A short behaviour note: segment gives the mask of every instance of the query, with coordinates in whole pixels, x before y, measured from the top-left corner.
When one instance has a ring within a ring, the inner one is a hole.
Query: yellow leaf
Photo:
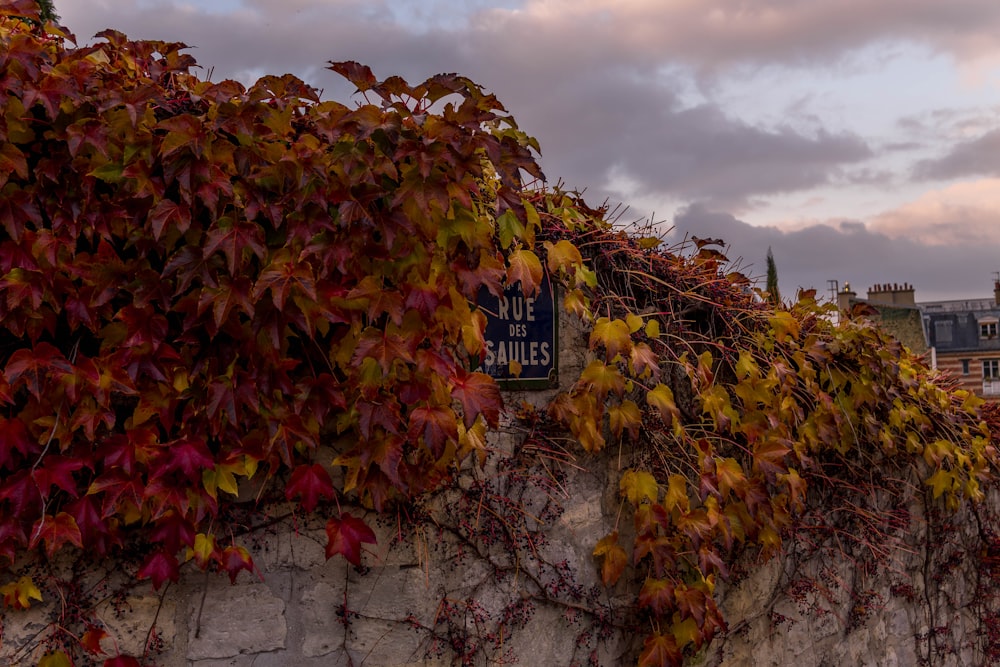
[[[640,316],[630,313],[626,317],[626,321],[630,333],[634,333],[643,327],[643,320]]]
[[[481,414],[475,423],[467,430],[461,420],[457,423],[459,436],[458,440],[459,444],[459,458],[462,459],[469,453],[473,451],[477,453],[480,464],[484,464],[487,454],[486,423]]]
[[[646,399],[649,406],[660,411],[661,418],[665,424],[671,424],[676,417],[680,415],[675,403],[672,391],[669,387],[661,383],[652,390],[647,393]]]
[[[768,320],[774,332],[774,337],[778,343],[782,343],[790,336],[794,338],[798,337],[800,330],[800,325],[797,319],[788,311],[779,311]]]
[[[610,392],[619,395],[626,389],[624,379],[617,367],[608,365],[598,360],[593,360],[580,375],[580,381],[591,388],[596,394],[596,398],[599,403],[602,403]]]
[[[780,547],[781,543],[781,539],[777,532],[769,525],[765,525],[758,533],[758,541],[764,550],[765,554],[771,554],[777,551]]]
[[[513,359],[509,361],[509,372],[512,377],[516,378],[520,377],[521,373],[523,369],[522,364],[517,361]]]
[[[676,507],[686,513],[689,509],[689,499],[687,490],[688,482],[684,476],[675,473],[670,475],[668,483],[668,487],[663,504],[665,510],[669,512]]]
[[[678,623],[674,623],[671,627],[671,632],[675,639],[677,646],[682,649],[688,644],[694,644],[699,647],[702,642],[702,636],[701,631],[696,621],[691,616]]]
[[[794,468],[790,468],[788,473],[779,475],[778,478],[787,484],[789,492],[789,497],[794,508],[799,509],[803,509],[806,490],[806,483]]]
[[[655,319],[651,319],[646,322],[645,329],[645,333],[649,338],[654,339],[658,338],[661,334],[659,321]]]
[[[479,355],[483,350],[485,346],[484,332],[486,327],[487,320],[485,314],[478,310],[470,314],[471,323],[461,326],[461,332],[463,345],[468,352],[473,355]]]
[[[46,654],[38,661],[38,667],[73,667],[73,663],[66,653],[60,650],[59,650]]]
[[[179,368],[174,372],[173,385],[174,389],[180,394],[189,388],[189,379],[187,371],[183,368]]]
[[[248,456],[244,456],[244,467],[246,478],[251,479],[255,475],[259,461],[247,455]]]
[[[932,487],[933,491],[933,498],[937,499],[945,492],[951,493],[955,486],[956,480],[953,472],[939,468],[931,477],[926,480],[925,484]]]
[[[590,348],[594,349],[600,344],[605,347],[607,361],[611,361],[620,354],[628,354],[632,348],[632,342],[629,331],[629,326],[625,321],[618,319],[612,320],[603,316],[595,324],[590,336],[589,343]]]
[[[31,577],[26,575],[20,578],[17,582],[10,582],[0,588],[0,595],[3,595],[5,606],[16,609],[26,609],[30,608],[31,604],[30,600],[42,601],[42,596],[40,590],[35,586]]]
[[[205,490],[213,499],[217,499],[217,474],[215,469],[206,469],[202,471],[202,483]]]
[[[637,405],[632,400],[624,400],[620,404],[611,406],[608,410],[610,424],[612,432],[616,438],[620,438],[624,430],[628,430],[630,434],[633,438],[637,438],[639,433],[639,428],[642,423],[642,415]]]
[[[652,249],[657,247],[662,243],[662,239],[655,237],[641,237],[636,240],[641,249],[646,250]]]
[[[660,374],[659,359],[649,346],[644,342],[640,342],[633,347],[630,361],[634,374],[644,378],[653,375],[658,379]]]
[[[211,560],[216,548],[215,536],[210,534],[198,533],[195,537],[193,548],[188,548],[188,561],[193,557],[198,567],[205,569]]]
[[[534,232],[541,229],[541,222],[540,217],[536,209],[528,200],[521,199],[525,209],[527,224],[528,222],[525,239],[527,243],[532,244],[534,243]]]
[[[577,266],[583,265],[583,259],[578,249],[569,241],[564,239],[553,244],[547,241],[543,244],[546,250],[547,262],[550,271],[554,273]]]
[[[751,353],[745,350],[741,350],[739,356],[736,366],[736,373],[739,378],[746,378],[751,376],[755,377],[759,377],[759,369]]]
[[[235,474],[241,474],[245,473],[245,466],[243,462],[220,465],[216,466],[216,482],[217,488],[234,496],[239,496],[239,491],[238,484],[235,478]]]
[[[589,317],[590,313],[588,300],[581,290],[575,289],[566,293],[563,299],[563,307],[569,313],[584,319]]]
[[[633,506],[639,506],[644,500],[650,503],[656,502],[658,495],[658,488],[656,480],[650,473],[643,471],[626,470],[622,476],[620,483],[620,493],[626,497]]]

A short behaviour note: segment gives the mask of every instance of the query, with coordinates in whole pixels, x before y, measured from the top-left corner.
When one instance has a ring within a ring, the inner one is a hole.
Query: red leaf
[[[82,548],[82,542],[80,530],[73,516],[66,512],[60,512],[54,516],[45,515],[36,522],[32,530],[32,537],[28,547],[33,548],[44,541],[47,555],[51,558],[59,548],[68,542]]]
[[[165,229],[175,228],[182,234],[187,231],[191,223],[191,206],[186,204],[179,204],[173,200],[163,199],[157,205],[149,214],[149,220],[153,233],[154,239],[159,240],[162,236]]]
[[[81,636],[80,643],[89,653],[95,654],[101,654],[106,652],[100,646],[101,640],[109,636],[103,629],[96,627],[91,627]]]
[[[247,249],[263,261],[266,255],[262,228],[258,225],[245,222],[234,222],[229,218],[222,218],[218,224],[209,231],[207,240],[204,250],[204,256],[208,259],[215,251],[221,251],[227,259],[230,275],[234,277],[238,275],[238,270],[245,262],[245,258]],[[276,299],[276,305],[281,308]]]
[[[151,540],[161,544],[167,553],[175,553],[183,546],[192,547],[195,539],[195,528],[187,517],[176,511],[167,511],[156,520],[155,526],[150,535]]]
[[[255,569],[252,558],[249,553],[244,547],[233,545],[223,550],[221,560],[222,567],[226,570],[230,577],[231,583],[235,584],[238,573],[243,569],[252,574]]]
[[[403,297],[395,290],[387,289],[372,276],[367,276],[359,282],[359,284],[346,295],[346,299],[356,299],[368,301],[367,313],[370,321],[377,321],[386,313],[397,326],[402,325],[403,311]]]
[[[89,548],[93,548],[97,553],[104,555],[108,553],[113,542],[118,541],[113,537],[108,525],[103,519],[97,507],[96,501],[93,496],[85,495],[66,507],[66,509],[74,518],[80,530],[82,542]]]
[[[135,658],[130,656],[120,655],[114,658],[110,658],[103,663],[103,667],[141,667],[141,663]]]
[[[682,663],[682,657],[681,652],[673,636],[669,635],[654,634],[645,638],[643,650],[639,658],[639,667],[679,667]]]
[[[328,536],[328,543],[326,547],[326,559],[330,558],[336,554],[342,554],[347,561],[355,565],[360,565],[361,547],[363,543],[376,544],[376,538],[374,532],[361,520],[347,513],[343,513],[340,519],[330,518],[326,525],[326,532]]]
[[[158,590],[163,583],[168,580],[174,582],[178,581],[179,575],[179,566],[176,557],[163,551],[158,551],[148,556],[137,574],[139,579],[151,579],[155,590]]]
[[[9,500],[14,516],[26,516],[26,512],[33,511],[42,501],[36,484],[29,470],[23,470],[8,478],[0,487],[0,500]]]
[[[297,496],[301,497],[300,505],[307,512],[313,512],[320,498],[332,499],[335,493],[329,473],[319,464],[308,465],[303,464],[296,467],[293,471],[286,489],[285,497],[289,500]]]
[[[73,367],[65,358],[59,350],[50,344],[43,342],[36,344],[34,349],[22,348],[15,351],[9,359],[4,372],[12,390],[22,383],[35,398],[41,401],[43,392],[47,393],[47,387],[52,383],[58,382],[62,377],[73,373]]]
[[[461,403],[463,410],[463,417],[466,428],[470,428],[475,422],[478,415],[482,414],[485,418],[488,425],[496,427],[499,421],[499,413],[502,407],[502,398],[498,387],[495,381],[487,375],[479,372],[469,373],[462,372],[454,378],[452,396]]]
[[[68,493],[75,498],[78,497],[77,484],[73,477],[72,473],[84,467],[83,461],[59,455],[45,457],[43,465],[33,470],[32,475],[43,498],[48,498],[51,487],[55,486]]]
[[[215,462],[203,440],[192,438],[188,438],[175,441],[166,445],[158,463],[157,469],[153,477],[159,477],[171,471],[179,470],[191,481],[201,481],[202,470],[214,467]]]
[[[353,61],[342,61],[336,62],[330,61],[329,69],[339,74],[356,86],[359,92],[363,92],[371,88],[376,85],[377,81],[370,68]]]
[[[674,588],[672,584],[669,580],[661,579],[653,579],[647,578],[638,596],[638,602],[640,607],[650,607],[656,615],[663,616],[668,612],[672,610],[674,606]]]
[[[368,327],[358,344],[354,357],[354,364],[359,365],[364,358],[371,357],[377,361],[385,374],[389,374],[393,362],[398,359],[406,363],[412,363],[414,359],[413,354],[415,346],[415,340],[408,340],[397,334]]]
[[[689,588],[683,585],[678,585],[674,592],[676,601],[681,613],[681,618],[692,617],[699,627],[704,623],[706,607],[706,598],[705,593],[700,590],[693,588]]]
[[[410,423],[407,435],[411,442],[415,442],[422,437],[426,446],[437,458],[442,457],[447,441],[456,441],[458,437],[456,415],[450,407],[438,406],[421,406],[413,410],[410,415]]]
[[[286,301],[297,291],[313,301],[317,299],[314,277],[310,265],[293,261],[284,256],[275,258],[261,274],[254,286],[253,295],[254,300],[260,300],[264,293],[270,289],[273,304],[280,311],[284,310]]]
[[[15,450],[25,457],[32,453],[38,453],[38,444],[30,439],[23,421],[19,419],[8,419],[0,417],[0,465],[12,471],[16,469],[16,462],[12,454]]]

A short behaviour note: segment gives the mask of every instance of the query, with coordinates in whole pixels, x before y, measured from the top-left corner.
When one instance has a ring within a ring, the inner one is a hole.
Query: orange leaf
[[[92,627],[81,635],[80,643],[87,651],[93,654],[101,654],[106,652],[100,646],[101,640],[109,636],[102,628]]]
[[[605,586],[610,586],[617,582],[621,576],[627,563],[628,557],[625,551],[618,543],[618,531],[614,531],[600,540],[593,551],[593,555],[597,557],[603,557],[602,570],[602,580]]]
[[[736,459],[730,457],[724,459],[720,458],[716,458],[716,471],[719,490],[724,498],[731,490],[741,488],[746,482],[745,474],[742,467]]]
[[[645,638],[643,650],[639,658],[639,667],[679,667],[682,663],[682,655],[673,636],[667,635],[655,634]]]
[[[543,270],[540,261],[535,253],[526,249],[520,249],[511,253],[508,260],[507,281],[510,285],[520,282],[523,293],[527,296],[532,296],[537,293],[543,278]]]

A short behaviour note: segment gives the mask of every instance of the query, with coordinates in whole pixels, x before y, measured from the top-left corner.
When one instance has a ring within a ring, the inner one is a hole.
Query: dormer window
[[[979,320],[980,332],[980,339],[993,339],[997,337],[998,329],[998,322],[995,318],[990,320]]]

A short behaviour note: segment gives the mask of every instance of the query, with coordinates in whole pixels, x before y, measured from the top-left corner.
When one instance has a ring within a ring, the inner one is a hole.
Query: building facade
[[[906,284],[884,284],[874,286],[868,290],[867,299],[859,299],[848,283],[838,294],[838,308],[849,311],[856,303],[864,303],[874,307],[881,325],[917,354],[927,354],[929,365],[953,376],[958,382],[960,387],[988,400],[1000,400],[1000,281],[994,284],[994,298],[988,298],[924,302],[915,302],[913,286]]]
[[[929,345],[933,353],[932,360],[935,367],[948,372],[960,381],[961,386],[987,399],[1000,400],[1000,305],[1000,282],[994,285],[994,298],[931,302],[921,303],[925,331]]]

